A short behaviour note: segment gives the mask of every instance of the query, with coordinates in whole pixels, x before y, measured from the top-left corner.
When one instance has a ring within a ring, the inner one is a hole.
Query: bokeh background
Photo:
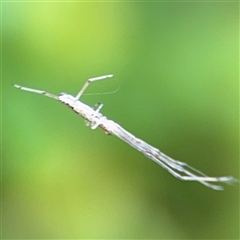
[[[211,176],[232,175],[239,178],[239,114],[239,77],[238,73],[239,51],[239,4],[223,2],[67,2],[2,2],[2,111],[3,115],[2,172],[2,237],[14,239],[51,239],[115,238],[200,239],[239,239],[239,185],[226,186],[224,191],[215,191],[195,182],[184,182],[176,179],[159,166],[114,136],[107,136],[99,129],[93,131],[84,125],[83,119],[54,100],[15,89],[11,84],[15,83],[57,94],[61,92],[76,94],[88,78],[114,73],[114,78],[92,84],[86,93],[116,93],[108,94],[84,95],[81,100],[91,106],[98,102],[104,103],[102,113],[145,141],[160,149],[171,157],[184,161]]]

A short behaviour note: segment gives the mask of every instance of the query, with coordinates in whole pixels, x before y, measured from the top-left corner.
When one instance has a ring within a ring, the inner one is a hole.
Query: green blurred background
[[[92,84],[86,93],[105,93],[120,89],[114,94],[83,96],[81,100],[91,106],[98,102],[104,103],[102,113],[145,141],[160,149],[171,157],[184,161],[211,176],[233,175],[238,178],[239,171],[238,84],[239,4],[235,3],[204,2],[200,3],[174,2],[130,3],[118,2],[3,2],[2,7],[2,50],[3,164],[2,178],[3,198],[3,221],[2,228],[3,238],[21,239],[54,238],[102,238],[215,239],[239,239],[239,185],[225,187],[225,191],[219,192],[194,182],[184,182],[176,179],[159,166],[114,136],[107,136],[99,129],[93,131],[84,125],[83,119],[56,101],[42,96],[20,91],[12,87],[12,83],[44,90],[57,94],[61,92],[76,94],[88,78],[114,73],[114,78]]]

